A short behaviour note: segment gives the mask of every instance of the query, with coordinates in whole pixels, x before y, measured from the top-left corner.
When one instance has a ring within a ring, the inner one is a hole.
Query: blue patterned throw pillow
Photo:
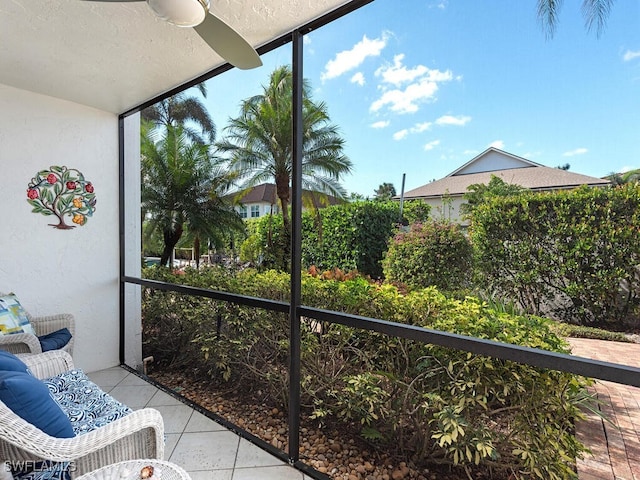
[[[26,312],[14,294],[7,294],[9,295],[0,296],[0,334],[27,333],[35,335],[35,331],[29,321]]]

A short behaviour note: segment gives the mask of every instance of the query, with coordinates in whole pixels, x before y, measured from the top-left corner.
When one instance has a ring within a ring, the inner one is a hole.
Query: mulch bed
[[[415,465],[399,452],[390,451],[387,445],[384,450],[367,443],[357,434],[357,430],[344,423],[326,424],[321,427],[307,419],[303,419],[300,431],[300,457],[305,464],[335,479],[348,480],[399,480],[406,479],[429,480],[469,480],[464,473],[451,471],[448,466],[423,468]],[[193,402],[256,436],[283,451],[287,451],[287,414],[260,392],[241,391],[236,388],[223,391],[210,384],[188,376],[185,372],[157,371],[148,372],[150,377]],[[488,474],[473,477],[477,480],[500,478]]]

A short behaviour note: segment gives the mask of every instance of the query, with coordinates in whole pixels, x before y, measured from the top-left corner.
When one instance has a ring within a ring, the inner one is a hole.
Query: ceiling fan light
[[[177,26],[184,27],[192,27],[198,25],[204,21],[209,10],[209,0],[147,0],[149,5],[158,17]]]

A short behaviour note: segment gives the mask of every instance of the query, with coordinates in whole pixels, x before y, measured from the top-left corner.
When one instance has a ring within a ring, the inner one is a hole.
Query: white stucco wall
[[[125,118],[124,123],[124,149],[125,171],[124,181],[125,221],[124,235],[125,249],[125,275],[139,278],[141,274],[141,228],[140,205],[141,178],[140,171],[140,114],[135,114]],[[126,284],[124,289],[125,299],[125,364],[142,371],[142,334],[141,311],[141,287],[133,284]]]
[[[441,219],[457,223],[466,223],[461,220],[460,207],[465,202],[462,196],[452,196],[445,199],[439,198],[428,198],[423,200],[431,206],[430,217],[437,220],[441,220]]]
[[[118,227],[118,119],[115,115],[76,104],[6,86],[0,85],[0,199],[0,214],[3,226],[0,236],[0,292],[14,291],[25,307],[34,315],[45,315],[68,311],[75,316],[77,326],[74,359],[78,367],[91,371],[119,364],[118,338],[119,298],[118,294],[119,254]],[[37,172],[53,165],[77,168],[94,184],[97,202],[95,214],[85,225],[69,230],[59,230],[48,225],[53,218],[31,212],[26,195],[28,183]]]

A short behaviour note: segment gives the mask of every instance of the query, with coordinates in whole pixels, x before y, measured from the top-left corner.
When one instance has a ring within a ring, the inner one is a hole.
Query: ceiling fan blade
[[[214,15],[209,13],[201,24],[193,27],[196,31],[211,48],[223,58],[231,64],[240,69],[250,69],[258,67],[262,65],[262,61],[253,47],[236,31],[222,20]]]

